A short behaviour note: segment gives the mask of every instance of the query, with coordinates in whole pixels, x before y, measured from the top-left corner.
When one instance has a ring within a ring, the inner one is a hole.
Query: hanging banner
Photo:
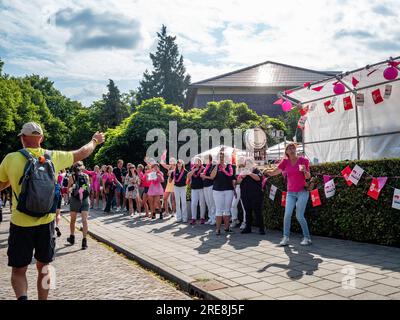
[[[375,89],[377,90],[372,91],[372,97],[375,104],[378,104],[384,101],[381,94],[380,89]]]
[[[349,179],[350,175],[352,171],[350,167],[348,165],[346,168],[341,171],[342,176],[343,176],[346,181],[348,186],[351,186],[352,184],[352,183]]]
[[[286,206],[286,199],[287,193],[288,192],[282,191],[281,206],[284,207]]]
[[[334,180],[332,179],[325,183],[324,188],[326,198],[329,198],[334,196],[336,190]]]
[[[315,190],[312,190],[310,194],[311,194],[311,199],[313,207],[320,206],[321,204],[321,200],[319,194],[318,189],[313,189]]]
[[[356,98],[356,105],[359,106],[363,106],[364,104],[364,94],[362,93],[357,93]]]
[[[353,107],[352,100],[350,96],[346,97],[344,97],[343,100],[344,110],[348,110],[353,109]]]
[[[331,104],[331,101],[329,100],[325,102],[324,101],[324,106],[328,114],[329,114],[335,111],[335,110]]]
[[[298,122],[297,128],[298,127],[300,129],[304,129],[305,127],[305,123],[307,119],[307,117],[305,116],[301,116]]]
[[[400,210],[400,189],[395,189],[394,192],[392,206],[392,208]]]
[[[349,180],[356,185],[357,185],[361,177],[364,172],[364,170],[360,167],[357,164],[353,169],[350,175]]]
[[[385,88],[384,99],[389,99],[391,95],[392,89],[392,85],[386,85]]]
[[[386,183],[387,179],[387,177],[381,177],[377,178],[373,178],[369,189],[367,195],[376,200],[378,200],[380,193]]]
[[[271,187],[269,197],[272,201],[274,201],[277,189],[277,187],[273,185],[271,185]]]

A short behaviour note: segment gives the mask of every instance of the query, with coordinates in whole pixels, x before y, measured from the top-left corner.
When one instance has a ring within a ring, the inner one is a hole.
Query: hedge
[[[388,176],[400,176],[400,159],[386,159],[376,161],[347,161],[315,165],[311,166],[311,175],[318,178],[317,185],[321,199],[322,205],[314,208],[309,200],[305,215],[309,225],[311,235],[317,235],[370,243],[400,247],[400,210],[392,209],[392,202],[394,190],[388,184],[400,190],[400,180],[389,178],[377,201],[371,198],[367,194],[371,181],[367,173],[373,177]],[[268,181],[264,199],[264,220],[267,228],[282,230],[284,213],[284,209],[281,205],[281,192],[277,191],[275,201],[269,200],[269,192],[272,183],[285,192],[286,187],[283,177],[279,176],[271,177]],[[336,192],[334,197],[326,199],[323,187],[323,177],[318,174],[341,175],[342,170],[348,165],[352,168],[357,164],[365,171],[357,186],[353,185],[349,187],[343,178],[335,178]],[[292,232],[301,232],[301,228],[296,219],[294,211],[292,218]]]

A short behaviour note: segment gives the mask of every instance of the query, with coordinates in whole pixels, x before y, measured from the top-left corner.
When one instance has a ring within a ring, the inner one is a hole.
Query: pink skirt
[[[157,183],[155,184],[151,184],[149,187],[148,192],[148,196],[162,196],[164,193],[163,187],[162,187],[161,183]]]

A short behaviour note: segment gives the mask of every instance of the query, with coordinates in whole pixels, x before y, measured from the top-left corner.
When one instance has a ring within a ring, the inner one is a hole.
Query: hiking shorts
[[[70,200],[70,211],[73,212],[82,212],[89,211],[89,197],[87,197],[81,201],[78,199],[74,197],[71,197]]]
[[[55,246],[54,229],[55,225],[54,220],[50,223],[32,227],[21,227],[10,223],[10,228],[8,242],[8,249],[7,253],[8,257],[8,266],[19,268],[28,266],[32,262],[33,252],[36,261],[47,264],[53,261],[55,252]]]

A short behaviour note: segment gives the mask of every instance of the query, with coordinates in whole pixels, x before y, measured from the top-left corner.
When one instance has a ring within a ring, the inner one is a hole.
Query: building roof
[[[224,74],[197,82],[192,84],[189,88],[216,87],[283,87],[287,88],[294,87],[309,81],[316,81],[325,79],[341,72],[338,71],[317,71],[283,64],[270,61],[261,63]]]

